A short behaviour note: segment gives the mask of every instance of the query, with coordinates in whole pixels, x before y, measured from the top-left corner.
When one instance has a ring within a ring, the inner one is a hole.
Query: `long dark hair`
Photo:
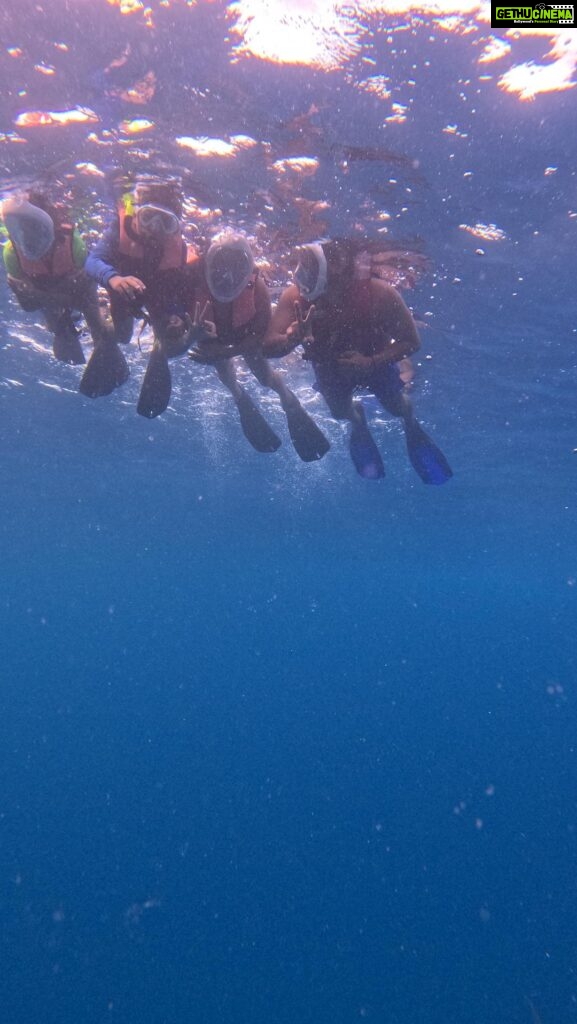
[[[338,238],[321,244],[327,260],[329,282],[339,278],[345,281],[373,278],[378,278],[400,289],[412,289],[425,273],[431,270],[432,264],[425,252],[423,240],[417,237],[405,240],[383,239],[373,240]]]

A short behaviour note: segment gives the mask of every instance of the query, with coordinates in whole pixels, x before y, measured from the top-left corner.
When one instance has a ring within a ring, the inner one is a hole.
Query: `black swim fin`
[[[63,362],[74,365],[83,365],[86,361],[78,333],[76,329],[71,324],[71,329],[66,329],[60,332],[54,334],[53,343],[53,353],[56,359]]]
[[[155,344],[151,352],[142,385],[137,406],[137,414],[147,418],[154,418],[164,412],[168,406],[171,394],[171,376],[167,357],[160,345]]]
[[[285,410],[289,432],[294,448],[303,462],[310,462],[319,460],[329,451],[330,443],[312,418],[301,405],[297,398],[293,396]]]
[[[379,451],[367,425],[362,402],[355,402],[355,407],[360,419],[352,423],[349,444],[350,454],[358,474],[366,479],[379,479],[385,477],[385,470]]]
[[[108,341],[97,344],[87,364],[80,382],[79,391],[87,397],[96,398],[108,395],[116,388],[125,383],[129,375],[129,367],[123,354],[115,342]]]
[[[248,393],[241,388],[239,396],[235,398],[240,418],[241,425],[244,435],[255,450],[264,453],[274,452],[280,447],[281,441],[254,404]]]
[[[408,455],[413,467],[423,482],[427,484],[440,485],[448,481],[454,475],[444,455],[426,433],[416,420],[404,421],[405,432]]]

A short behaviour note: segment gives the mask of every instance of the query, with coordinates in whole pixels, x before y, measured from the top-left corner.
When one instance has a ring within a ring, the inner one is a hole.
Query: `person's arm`
[[[414,320],[400,294],[394,287],[375,280],[375,284],[382,285],[382,303],[381,307],[384,323],[391,337],[381,353],[377,353],[373,358],[375,365],[397,362],[415,353],[420,347],[420,340]]]
[[[119,246],[120,228],[118,216],[111,226],[87,256],[85,267],[87,274],[103,286],[123,297],[129,303],[141,301],[146,289],[145,284],[138,278],[134,276],[124,276],[116,269],[120,255]]]
[[[299,292],[296,286],[292,285],[284,290],[272,315],[269,326],[263,340],[263,354],[268,357],[281,357],[292,351],[304,339],[303,328],[303,320],[298,318],[295,307],[299,309]]]
[[[120,228],[118,216],[113,222],[101,238],[89,252],[86,259],[85,268],[87,274],[105,288],[111,278],[119,275],[117,265],[120,255],[119,248]]]

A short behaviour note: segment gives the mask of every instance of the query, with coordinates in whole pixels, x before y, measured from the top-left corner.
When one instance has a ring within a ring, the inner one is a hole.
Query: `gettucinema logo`
[[[491,27],[498,27],[528,26],[537,27],[576,27],[575,16],[575,5],[551,4],[539,3],[532,6],[515,5],[511,4],[505,5],[492,0],[491,5]]]

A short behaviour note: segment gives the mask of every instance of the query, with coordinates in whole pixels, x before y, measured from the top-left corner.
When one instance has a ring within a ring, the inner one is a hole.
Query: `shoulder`
[[[197,249],[193,244],[184,242],[186,255],[185,267],[188,273],[196,272],[200,269],[201,259],[200,255]]]
[[[371,278],[368,282],[369,292],[372,299],[376,302],[385,304],[396,301],[400,296],[398,292],[394,287],[378,278]]]
[[[398,313],[406,311],[410,315],[409,311],[399,291],[393,286],[377,278],[373,278],[368,282],[371,305],[375,312],[392,313]]]

